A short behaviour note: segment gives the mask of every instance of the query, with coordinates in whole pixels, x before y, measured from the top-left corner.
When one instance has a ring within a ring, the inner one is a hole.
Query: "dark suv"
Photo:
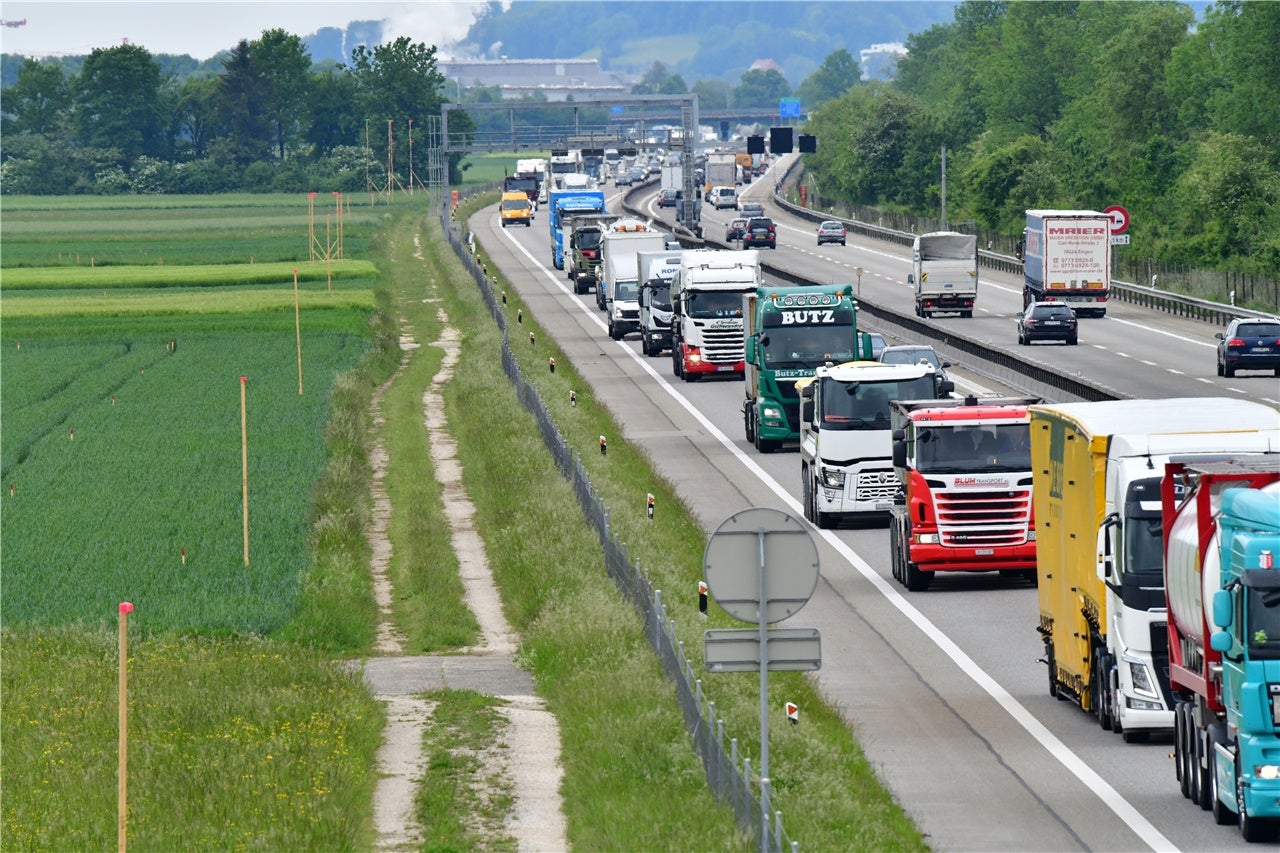
[[[1062,302],[1032,302],[1018,318],[1017,324],[1019,345],[1026,345],[1038,340],[1060,340],[1069,345],[1076,345],[1078,341],[1078,321],[1072,309]]]
[[[1236,370],[1273,370],[1275,376],[1280,376],[1280,319],[1268,318],[1237,318],[1230,322],[1225,333],[1217,333],[1217,376],[1234,377]]]
[[[776,250],[776,227],[773,221],[767,217],[755,217],[748,220],[745,232],[742,238],[742,248],[765,247]]]

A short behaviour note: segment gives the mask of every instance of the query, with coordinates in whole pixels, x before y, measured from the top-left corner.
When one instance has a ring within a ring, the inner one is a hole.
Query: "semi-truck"
[[[516,160],[515,175],[522,177],[531,177],[537,181],[537,195],[534,199],[535,205],[544,204],[547,200],[548,187],[547,175],[548,161],[542,158],[521,158]]]
[[[664,350],[670,350],[672,345],[671,321],[672,309],[670,290],[671,281],[680,265],[680,250],[665,250],[660,252],[637,252],[637,265],[641,279],[638,299],[639,309],[639,322],[643,353],[650,357],[660,356]]]
[[[1264,452],[1280,448],[1280,413],[1264,404],[1233,398],[1124,399],[1120,400],[1029,406],[1034,514],[1036,519],[1039,625],[1044,645],[1050,694],[1094,714],[1102,728],[1121,733],[1126,742],[1146,739],[1151,732],[1173,730],[1174,718],[1168,671],[1169,654],[1160,507],[1160,486],[1165,464],[1175,456],[1182,459],[1233,452]]]
[[[596,294],[603,294],[603,308],[606,314],[608,332],[611,339],[619,340],[629,333],[639,331],[639,281],[638,252],[665,251],[666,236],[648,223],[637,219],[621,219],[609,225],[601,241],[601,277]]]
[[[917,235],[913,242],[913,268],[907,279],[914,292],[916,316],[928,318],[937,313],[956,313],[965,318],[972,317],[977,295],[979,274],[976,236],[950,231],[941,231]]]
[[[574,216],[606,212],[604,192],[600,190],[577,189],[573,190],[554,189],[549,192],[548,215],[553,266],[557,269],[565,269],[569,232],[569,220]]]
[[[893,466],[900,483],[902,498],[891,510],[890,543],[892,576],[913,592],[926,590],[938,571],[979,572],[997,571],[1003,576],[1036,582],[1036,540],[1032,502],[1028,406],[1042,401],[1035,397],[972,397],[890,402]]]
[[[741,375],[745,372],[744,351],[743,294],[757,290],[762,282],[758,250],[718,250],[701,249],[682,251],[680,265],[672,279],[672,374],[688,382],[712,375]]]
[[[1090,315],[1100,317],[1105,315],[1110,286],[1112,220],[1107,214],[1089,210],[1027,210],[1023,240],[1024,280],[1023,307],[1037,301],[1057,301],[1067,303],[1078,316]]]
[[[600,244],[608,225],[622,217],[616,214],[608,214],[599,213],[571,216],[568,223],[569,237],[569,252],[572,259],[566,266],[569,279],[574,282],[574,293],[579,294],[588,292],[597,286],[601,262]]]
[[[576,149],[553,149],[550,157],[548,178],[551,183],[550,189],[562,188],[566,187],[564,180],[567,175],[582,174],[583,170],[581,151]]]
[[[1182,795],[1212,814],[1218,824],[1236,823],[1246,841],[1274,841],[1280,828],[1280,574],[1276,562],[1280,549],[1280,456],[1274,454],[1227,457],[1219,461],[1167,463],[1161,492],[1164,539],[1164,571],[1168,600],[1169,674],[1174,698],[1174,765]]]
[[[856,361],[818,367],[813,377],[797,382],[801,402],[800,421],[801,478],[805,518],[820,528],[832,527],[842,520],[862,516],[888,516],[900,498],[901,487],[892,464],[890,401],[948,398],[955,387],[951,381],[942,379],[933,365],[925,363],[902,365],[865,361]]]
[[[818,367],[828,363],[842,363],[862,358],[870,359],[870,341],[859,351],[853,285],[782,287],[766,286],[744,295],[743,313],[746,321],[745,354],[745,399],[742,407],[746,440],[762,453],[774,452],[785,443],[799,440],[799,397],[795,382],[813,375]]]

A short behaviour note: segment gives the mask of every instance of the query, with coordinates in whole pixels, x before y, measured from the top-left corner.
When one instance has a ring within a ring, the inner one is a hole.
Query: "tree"
[[[313,157],[322,158],[339,146],[354,146],[363,144],[363,117],[356,107],[355,82],[353,77],[335,68],[311,74],[308,88],[307,99],[308,122],[302,138],[311,146]]]
[[[190,158],[197,159],[205,156],[208,143],[220,130],[218,114],[219,81],[214,76],[188,78],[178,89],[173,118],[177,125],[178,137],[187,140]]]
[[[861,68],[859,62],[844,48],[840,48],[827,56],[821,65],[800,84],[796,92],[805,108],[811,108],[821,103],[838,97],[861,80]]]
[[[775,69],[750,69],[742,75],[740,82],[734,93],[734,107],[765,108],[776,111],[781,100],[791,95],[791,88],[785,77]]]
[[[723,110],[729,108],[733,92],[732,86],[727,82],[719,80],[699,80],[692,88],[692,92],[698,96],[700,110]]]
[[[242,39],[223,62],[224,72],[219,79],[218,103],[220,120],[230,143],[229,150],[236,163],[243,165],[265,159],[271,154],[274,134],[269,119],[259,107],[264,90],[261,67],[254,61],[251,43]]]
[[[60,67],[56,65],[43,65],[29,58],[24,61],[14,85],[4,91],[2,119],[4,135],[20,133],[52,134],[56,132],[72,102],[72,92],[67,80]]]
[[[311,64],[310,54],[300,38],[277,28],[264,31],[261,38],[250,43],[250,58],[258,70],[256,78],[262,88],[258,101],[258,105],[272,131],[278,157],[284,161],[289,146],[298,139],[306,115],[308,75]]]
[[[124,164],[142,155],[163,156],[169,148],[163,134],[164,122],[161,107],[162,83],[159,66],[148,51],[137,45],[122,45],[106,49],[95,49],[86,60],[79,76],[76,103],[76,126],[81,144],[88,147],[118,150]]]

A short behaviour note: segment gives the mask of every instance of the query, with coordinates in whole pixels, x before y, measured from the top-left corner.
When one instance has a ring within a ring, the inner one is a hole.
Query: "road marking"
[[[829,530],[813,529],[891,604],[908,619],[1057,760],[1093,793],[1153,850],[1176,851],[1176,847],[1128,801],[976,663],[944,633],[844,542]],[[648,357],[643,357],[623,341],[614,341],[616,345],[656,382],[665,392],[790,509],[802,517],[803,509],[799,501],[713,424],[681,393],[653,368]],[[568,288],[505,229],[502,233],[533,264],[544,271],[560,290],[568,293]],[[575,298],[573,302],[603,328],[603,322]]]

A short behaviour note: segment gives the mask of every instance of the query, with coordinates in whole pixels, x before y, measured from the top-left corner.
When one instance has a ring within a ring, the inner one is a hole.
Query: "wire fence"
[[[605,554],[605,569],[621,593],[642,614],[647,639],[660,660],[665,676],[674,683],[679,706],[713,794],[732,807],[738,826],[755,837],[765,853],[798,853],[799,843],[790,839],[783,827],[781,811],[762,815],[760,779],[753,775],[751,760],[739,752],[737,738],[727,738],[723,720],[716,715],[715,703],[707,698],[663,602],[661,590],[654,588],[638,559],[633,561],[610,529],[609,511],[593,487],[577,451],[570,446],[551,417],[537,387],[527,380],[510,346],[506,316],[487,273],[476,260],[474,239],[445,212],[441,223],[453,249],[478,286],[502,335],[502,365],[522,405],[534,416],[545,443],[563,476],[571,483],[587,521],[598,534]]]

